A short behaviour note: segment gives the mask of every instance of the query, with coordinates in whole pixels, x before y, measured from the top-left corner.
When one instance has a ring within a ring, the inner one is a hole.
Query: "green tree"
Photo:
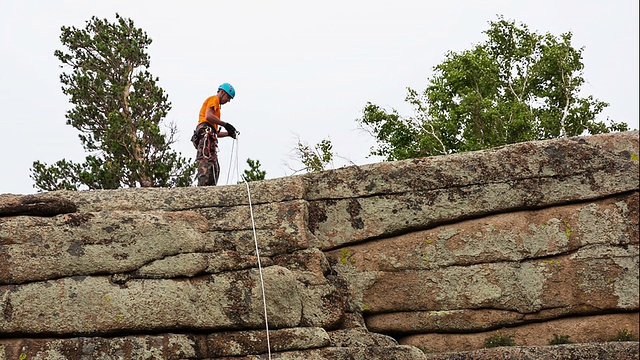
[[[444,62],[434,67],[434,74],[425,90],[421,92],[408,88],[407,102],[413,105],[416,116],[403,119],[394,109],[388,111],[372,103],[367,103],[358,124],[377,139],[377,147],[371,149],[371,154],[394,160],[485,149],[517,142],[628,130],[627,123],[602,122],[595,119],[608,104],[590,97],[579,97],[580,89],[584,82],[582,56],[584,48],[576,49],[571,45],[572,33],[568,32],[556,37],[550,34],[541,35],[530,31],[525,24],[518,25],[499,16],[498,21],[491,22],[488,30],[483,32],[489,37],[485,42],[461,53],[447,52]]]
[[[260,165],[261,165],[259,160],[253,160],[249,158],[246,161],[249,166],[249,170],[244,170],[244,174],[242,176],[243,181],[249,182],[252,181],[264,180],[266,175],[266,171],[260,170]]]
[[[154,187],[189,186],[195,165],[169,148],[174,143],[177,130],[174,124],[167,125],[165,134],[161,129],[161,124],[171,107],[168,97],[157,84],[158,80],[149,73],[150,59],[147,50],[152,41],[143,30],[135,27],[132,20],[123,18],[116,14],[116,21],[112,23],[105,19],[91,18],[84,29],[62,26],[60,39],[67,51],[56,50],[54,54],[69,71],[61,73],[62,92],[69,96],[72,107],[66,114],[66,123],[81,131],[79,137],[83,147],[88,154],[84,163],[76,163],[63,159],[49,166],[38,161],[34,161],[31,176],[35,181],[35,187],[41,190],[69,189],[74,190],[84,187],[91,189],[110,189],[124,187]]]
[[[328,169],[334,158],[334,154],[332,151],[333,147],[331,141],[327,139],[324,139],[314,146],[311,146],[298,140],[297,147],[294,149],[295,153],[295,158],[302,163],[304,167],[301,169],[295,170],[295,172],[303,171],[310,172],[316,172]]]

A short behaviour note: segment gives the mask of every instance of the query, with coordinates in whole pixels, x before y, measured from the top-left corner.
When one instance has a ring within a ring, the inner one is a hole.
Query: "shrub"
[[[484,341],[484,348],[489,348],[505,346],[516,346],[515,342],[513,339],[514,335],[503,335],[498,332],[490,337],[487,337]]]
[[[568,335],[559,335],[554,333],[553,336],[553,340],[552,338],[549,342],[550,345],[571,344],[574,343],[568,339],[571,337]]]
[[[628,329],[622,329],[613,337],[609,339],[609,341],[616,342],[637,341],[637,340],[633,335]]]

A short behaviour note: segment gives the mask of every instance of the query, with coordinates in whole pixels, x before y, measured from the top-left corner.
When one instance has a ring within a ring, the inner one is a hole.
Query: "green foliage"
[[[624,342],[633,341],[637,341],[639,340],[635,337],[634,337],[632,332],[627,329],[622,329],[618,331],[618,332],[615,336],[609,339],[609,341],[614,342]]]
[[[242,176],[243,181],[249,182],[252,181],[264,180],[266,175],[266,171],[259,170],[261,165],[259,160],[255,160],[255,161],[249,158],[248,157],[247,162],[250,168],[249,170],[244,170],[244,174]]]
[[[490,337],[487,337],[484,341],[484,348],[489,348],[505,346],[516,346],[515,342],[513,339],[514,335],[504,335],[498,332]]]
[[[549,342],[549,345],[572,344],[573,342],[569,340],[570,336],[568,335],[559,335],[554,333],[553,336],[553,340],[552,338]]]
[[[571,44],[572,33],[568,32],[557,37],[549,34],[541,35],[530,31],[526,25],[505,20],[500,16],[485,32],[487,40],[469,50],[447,53],[443,62],[434,67],[434,74],[425,90],[421,93],[409,88],[406,101],[414,106],[416,116],[402,119],[395,110],[387,111],[371,103],[365,105],[362,118],[358,119],[360,126],[375,137],[378,144],[370,154],[384,156],[387,161],[484,149],[520,142],[608,132],[629,130],[626,123],[612,123],[608,125],[595,119],[608,104],[589,96],[582,98],[579,94],[584,81],[583,76],[582,49],[575,49]]]
[[[341,264],[345,264],[349,263],[351,264],[355,264],[355,259],[353,259],[350,250],[345,248],[340,250],[340,254],[339,263]]]
[[[80,131],[79,137],[84,149],[91,154],[87,156],[84,163],[76,163],[63,159],[49,166],[38,161],[34,161],[31,176],[35,181],[35,187],[41,190],[69,189],[74,190],[84,187],[91,189],[110,189],[123,187],[152,186],[189,186],[195,165],[170,149],[177,131],[174,124],[168,124],[168,135],[161,132],[161,124],[171,107],[168,97],[157,84],[158,80],[149,73],[150,59],[146,51],[152,40],[140,29],[135,27],[132,20],[123,18],[116,14],[115,23],[93,17],[87,22],[84,29],[62,26],[60,39],[66,51],[56,50],[54,54],[68,71],[61,74],[62,92],[70,97],[70,103],[74,106],[66,113],[67,123]]]
[[[332,145],[330,140],[324,139],[314,146],[309,146],[308,144],[298,141],[297,147],[295,149],[297,158],[304,166],[303,170],[310,172],[316,172],[326,170],[333,160],[334,155],[332,151]]]

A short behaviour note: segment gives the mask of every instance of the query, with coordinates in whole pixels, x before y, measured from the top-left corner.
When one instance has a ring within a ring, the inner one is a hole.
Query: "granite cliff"
[[[638,359],[638,342],[606,342],[620,333],[637,340],[639,323],[639,188],[638,131],[516,144],[484,151],[366,165],[250,183],[250,203],[246,185],[160,189],[143,188],[97,191],[59,191],[32,195],[0,194],[0,359],[265,359],[269,356],[280,359],[476,359],[499,357],[525,359],[581,358],[586,359]],[[488,338],[511,338],[518,347],[482,349]],[[554,336],[568,337],[575,344],[548,346]]]

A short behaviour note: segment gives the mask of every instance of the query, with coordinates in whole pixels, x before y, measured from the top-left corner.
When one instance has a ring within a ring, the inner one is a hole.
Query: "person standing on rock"
[[[196,158],[197,164],[197,186],[207,186],[216,185],[219,178],[220,168],[217,155],[218,143],[218,138],[229,136],[235,140],[239,133],[234,126],[221,120],[221,106],[232,100],[235,96],[235,90],[233,86],[228,83],[222,83],[217,90],[217,94],[209,97],[205,100],[200,111],[198,124],[191,139],[197,150]],[[220,126],[224,127],[226,131],[220,131]]]

